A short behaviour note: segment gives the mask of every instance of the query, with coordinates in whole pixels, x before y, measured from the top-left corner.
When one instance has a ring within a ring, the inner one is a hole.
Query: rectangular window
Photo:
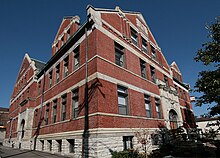
[[[147,117],[150,118],[152,117],[152,111],[151,108],[152,110],[151,105],[151,97],[148,95],[144,95],[145,104],[146,114]]]
[[[148,51],[148,47],[147,42],[143,37],[142,40],[142,49],[146,54]]]
[[[144,78],[146,78],[146,62],[140,59],[140,64],[141,72],[141,76]]]
[[[155,68],[151,66],[150,65],[151,76],[152,82],[156,83],[156,77]]]
[[[168,78],[165,74],[164,76],[164,80],[166,88],[167,87],[169,87]]]
[[[78,93],[78,89],[76,89],[72,91],[72,118],[77,118],[78,116],[78,102],[79,98]]]
[[[54,124],[57,120],[57,99],[53,101],[53,122]]]
[[[157,60],[157,57],[156,50],[151,44],[151,48],[152,58],[156,60]]]
[[[61,119],[62,121],[66,120],[66,110],[67,98],[67,94],[64,94],[62,97],[62,110]]]
[[[133,136],[123,136],[123,142],[124,150],[132,149],[133,147],[133,143],[132,142]]]
[[[155,98],[155,102],[156,108],[157,118],[161,118],[160,119],[162,118],[161,111],[161,105],[160,100],[161,99]]]
[[[48,147],[49,151],[52,151],[52,140],[47,140],[48,144]]]
[[[75,140],[73,139],[67,139],[67,140],[69,144],[69,153],[75,153]]]
[[[41,144],[41,151],[45,150],[44,149],[44,140],[40,140]]]
[[[68,74],[68,70],[69,60],[69,56],[67,56],[64,60],[64,76],[65,78]]]
[[[67,41],[70,37],[70,29],[68,29],[67,34]]]
[[[42,94],[41,93],[41,81],[39,81],[38,84],[38,95]]]
[[[80,46],[76,47],[78,48],[75,48],[74,52],[73,50],[74,54],[74,69],[77,69],[80,65]]]
[[[34,127],[37,127],[38,123],[38,109],[36,109],[35,112]]]
[[[49,73],[49,86],[51,89],[52,85],[52,75],[53,71],[51,70]]]
[[[61,39],[61,46],[63,46],[64,42],[64,35]]]
[[[115,56],[116,64],[119,66],[124,67],[125,63],[124,62],[124,47],[123,47],[120,45],[116,43],[115,44]]]
[[[128,95],[127,88],[123,87],[118,85],[118,91],[117,89],[118,95],[118,100],[119,114],[126,115],[128,115]]]
[[[131,33],[131,37],[132,43],[136,45],[137,47],[138,45],[138,35],[137,31],[136,31],[131,27],[130,26]]]
[[[57,146],[58,152],[61,152],[62,150],[62,140],[56,140],[57,142]]]
[[[45,125],[48,125],[49,115],[49,102],[46,106],[45,119]]]
[[[59,81],[60,75],[60,65],[59,63],[56,67],[56,83],[60,82]]]
[[[58,42],[55,46],[55,52],[59,51],[58,50]]]

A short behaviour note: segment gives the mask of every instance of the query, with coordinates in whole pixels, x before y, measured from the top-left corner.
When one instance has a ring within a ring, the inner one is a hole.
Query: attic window
[[[151,44],[151,48],[152,58],[156,60],[157,60],[157,57],[156,50]]]
[[[148,47],[147,42],[143,37],[142,40],[142,49],[146,54],[148,51]]]
[[[64,42],[64,35],[61,39],[61,46],[63,46]]]
[[[59,51],[58,50],[58,42],[55,46],[55,52]]]
[[[131,27],[130,26],[131,33],[131,37],[132,43],[136,45],[137,47],[138,45],[138,36],[137,31],[136,31]]]
[[[70,29],[68,29],[67,34],[67,39],[71,38],[70,37]]]

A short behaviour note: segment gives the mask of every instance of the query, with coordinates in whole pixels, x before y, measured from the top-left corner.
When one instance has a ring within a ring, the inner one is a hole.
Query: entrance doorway
[[[170,128],[173,129],[177,129],[178,128],[177,119],[178,117],[176,112],[172,109],[173,110],[170,110],[169,114]]]

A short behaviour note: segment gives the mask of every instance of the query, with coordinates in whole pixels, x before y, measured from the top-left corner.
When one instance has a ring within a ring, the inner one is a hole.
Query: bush
[[[112,158],[146,158],[145,154],[144,153],[140,154],[139,155],[138,151],[134,150],[127,150],[125,151],[113,152],[112,154]]]

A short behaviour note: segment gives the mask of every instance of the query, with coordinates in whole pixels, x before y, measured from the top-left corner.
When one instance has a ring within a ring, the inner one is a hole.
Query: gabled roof
[[[63,32],[68,25],[73,21],[79,24],[80,19],[79,16],[67,16],[63,18],[58,30],[56,35],[54,41],[55,42]]]
[[[172,68],[175,70],[176,70],[176,73],[177,71],[180,75],[181,73],[178,67],[178,66],[174,60],[170,66]]]
[[[28,57],[30,56],[26,53],[24,57],[19,71],[18,76],[16,81],[18,81],[23,74],[30,65],[34,71],[36,70],[40,70],[44,67],[45,63],[44,62]]]

